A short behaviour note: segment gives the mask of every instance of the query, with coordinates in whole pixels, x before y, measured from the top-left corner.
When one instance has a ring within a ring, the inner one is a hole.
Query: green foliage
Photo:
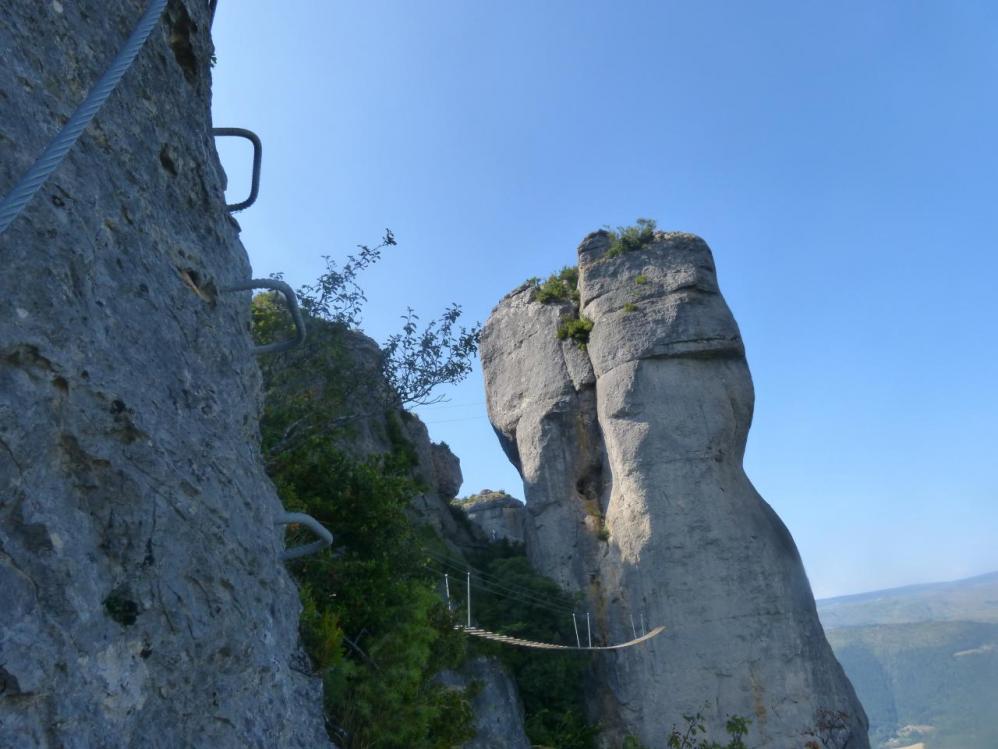
[[[634,280],[635,284],[639,285],[643,285],[648,283],[648,277],[644,274],[638,274]]]
[[[635,312],[638,310],[638,306],[635,303],[629,302],[624,304],[623,310],[625,313],[630,314]]]
[[[616,257],[626,252],[637,250],[653,241],[656,228],[656,222],[650,219],[638,218],[635,224],[630,226],[619,226],[616,231],[610,231],[611,240],[609,249],[603,257],[608,258]]]
[[[282,300],[282,295],[275,291],[267,291],[255,295],[251,302],[251,314],[252,330],[255,343],[261,345],[292,337],[294,333],[294,324]]]
[[[390,386],[383,391],[389,406],[428,405],[440,399],[432,397],[432,391],[440,385],[459,383],[470,373],[480,337],[481,325],[477,323],[468,328],[458,325],[462,312],[460,305],[451,303],[439,317],[420,327],[418,315],[409,307],[403,317],[402,331],[392,335],[382,344],[381,374]],[[366,295],[357,278],[362,272],[380,260],[383,249],[398,244],[392,232],[387,228],[380,244],[376,246],[358,245],[359,253],[349,256],[341,266],[329,256],[323,256],[327,267],[314,283],[301,286],[297,293],[310,338],[324,322],[325,327],[355,329],[359,326]],[[291,321],[285,311],[275,309],[274,294],[260,294],[261,302],[254,306],[255,335],[259,343],[277,341],[279,332],[287,333]]]
[[[418,459],[404,429],[405,412],[399,412],[394,394],[372,392],[382,381],[378,371],[357,366],[359,338],[348,330],[356,321],[364,293],[354,283],[357,269],[372,261],[377,250],[365,250],[359,263],[321,279],[303,299],[310,334],[305,344],[280,357],[262,358],[266,399],[260,430],[269,473],[287,509],[309,513],[334,533],[334,549],[288,563],[302,591],[301,637],[314,667],[324,682],[327,723],[333,740],[344,749],[449,749],[468,740],[475,733],[467,694],[438,685],[433,678],[441,669],[458,667],[465,659],[466,643],[435,589],[436,579],[428,570],[420,550],[419,533],[406,514],[411,498],[425,488],[413,475]],[[359,417],[380,419],[382,413],[391,453],[361,461],[340,451],[335,445],[349,441],[353,422]],[[288,334],[290,325],[282,304],[268,293],[253,299],[254,336],[261,342]],[[425,341],[431,349],[453,332],[457,314],[450,310],[448,331],[436,327]],[[302,528],[288,527],[288,546],[312,540]],[[460,376],[460,365],[429,374],[437,380]],[[360,401],[365,409],[381,407],[373,413],[355,413]],[[446,360],[448,354],[438,347],[435,352]],[[474,350],[466,345],[464,357]]]
[[[365,295],[357,280],[360,273],[381,258],[381,249],[397,244],[391,232],[387,230],[381,244],[373,248],[361,245],[359,254],[349,256],[342,267],[326,256],[326,270],[314,283],[301,286],[297,292],[307,328],[306,343],[281,354],[259,359],[267,392],[273,395],[263,416],[263,449],[268,460],[281,451],[290,449],[308,434],[335,431],[359,419],[371,417],[387,409],[400,410],[404,405],[433,403],[440,399],[433,394],[437,386],[461,382],[470,372],[477,349],[481,325],[475,324],[470,329],[458,325],[462,308],[453,303],[436,319],[419,328],[417,315],[409,308],[402,331],[387,338],[378,357],[357,352],[365,347],[353,330],[359,323]],[[295,329],[280,294],[267,292],[255,295],[252,305],[253,337],[259,345],[290,337]]]
[[[748,726],[752,719],[738,716],[730,716],[726,722],[725,727],[729,740],[726,744],[708,740],[704,716],[699,712],[694,715],[684,715],[685,726],[681,729],[674,727],[667,741],[667,748],[672,749],[746,749],[744,738],[748,732]]]
[[[360,324],[360,314],[366,299],[365,293],[357,281],[359,274],[380,260],[382,249],[397,245],[394,234],[387,228],[380,244],[374,247],[359,245],[357,255],[348,255],[341,268],[330,256],[323,256],[327,268],[314,283],[304,285],[297,290],[300,305],[305,316],[339,323],[355,329]]]
[[[899,624],[852,625],[827,629],[827,637],[869,717],[871,743],[880,747],[894,741],[902,746],[924,742],[930,746],[951,747],[998,746],[998,677],[998,649],[988,646],[998,642],[998,623],[979,621],[922,621]],[[986,607],[988,601],[996,601],[995,586],[977,583],[977,590],[958,603],[950,590],[913,593],[907,601],[885,596],[874,602],[859,601],[865,611],[844,612],[848,615],[893,618],[906,611],[925,617],[925,611],[947,615],[994,616]],[[933,726],[931,733],[914,730],[919,726]]]
[[[432,392],[439,384],[460,382],[471,372],[473,359],[477,351],[481,326],[477,324],[470,329],[456,326],[461,314],[461,306],[452,303],[438,319],[430,322],[420,330],[417,323],[418,317],[410,307],[403,317],[405,321],[401,333],[390,336],[383,345],[383,373],[393,392],[397,395],[397,405],[429,405],[442,399],[432,397]]]
[[[546,281],[538,284],[533,297],[534,301],[549,303],[564,301],[572,301],[577,305],[579,301],[578,281],[579,275],[577,266],[565,266],[556,274],[552,274]]]
[[[534,746],[568,749],[593,749],[599,728],[585,721],[583,682],[588,669],[588,658],[582,653],[544,653],[543,657],[526,650],[487,642],[475,645],[481,651],[499,657],[515,677],[525,709],[527,734]],[[541,607],[492,592],[473,590],[475,616],[481,626],[491,631],[537,640],[575,644],[575,637],[570,614]],[[528,591],[530,595],[567,611],[574,608],[576,601],[553,581],[535,572],[519,548],[511,544],[490,544],[489,548],[470,555],[472,565],[498,580],[505,587]]]
[[[576,342],[580,349],[585,349],[589,339],[590,333],[594,324],[592,320],[584,317],[574,317],[572,318],[564,318],[559,324],[557,331],[557,337],[561,340],[572,340]]]
[[[413,457],[400,449],[386,457],[359,462],[340,453],[325,439],[312,437],[279,458],[270,471],[286,508],[307,512],[334,531],[337,548],[293,562],[291,570],[301,585],[303,606],[301,622],[303,640],[326,689],[326,712],[337,742],[346,749],[365,747],[450,747],[472,736],[470,714],[463,695],[433,684],[432,678],[440,669],[456,667],[463,661],[465,644],[434,588],[434,581],[425,568],[405,507],[419,488],[409,475]],[[296,529],[290,529],[289,545],[298,542]]]
[[[579,274],[577,266],[566,266],[542,283],[536,283],[532,300],[543,303],[572,302],[574,306],[572,315],[563,317],[559,323],[556,333],[560,340],[574,340],[581,349],[585,349],[593,323],[579,314],[580,295],[578,288]]]

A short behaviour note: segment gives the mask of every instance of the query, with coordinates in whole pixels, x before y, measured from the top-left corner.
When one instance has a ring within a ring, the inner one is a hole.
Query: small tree
[[[432,393],[439,385],[460,383],[471,371],[480,336],[481,325],[477,323],[470,328],[457,325],[463,311],[460,305],[452,302],[438,318],[419,328],[419,316],[410,307],[402,317],[403,323],[401,332],[391,335],[382,345],[382,373],[389,384],[394,406],[423,405],[438,402],[442,397],[433,397]],[[341,267],[330,256],[324,256],[326,269],[313,284],[302,285],[297,292],[305,316],[357,329],[366,296],[357,279],[359,274],[381,259],[382,250],[397,244],[393,233],[387,228],[380,244],[374,247],[358,244],[359,252],[348,257]]]
[[[430,322],[420,331],[418,327],[418,317],[410,307],[403,317],[404,323],[402,332],[389,337],[382,347],[384,355],[382,366],[383,374],[397,397],[398,405],[427,405],[441,401],[443,396],[432,397],[432,392],[440,384],[460,382],[471,372],[473,355],[477,352],[481,326],[477,324],[470,329],[456,326],[461,314],[461,306],[452,303],[438,319]]]

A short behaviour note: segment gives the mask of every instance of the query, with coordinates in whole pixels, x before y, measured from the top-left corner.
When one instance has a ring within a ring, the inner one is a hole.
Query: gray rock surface
[[[299,594],[279,558],[284,541],[274,521],[282,509],[258,453],[259,373],[248,334],[249,292],[219,295],[216,290],[252,275],[235,223],[225,210],[223,175],[210,134],[210,57],[208,3],[174,0],[127,76],[67,159],[0,241],[0,666],[0,747],[330,747],[323,725],[320,682],[308,676],[298,645]],[[11,0],[0,15],[0,194],[9,189],[84,95],[145,9],[145,0],[64,3]]]
[[[472,700],[476,736],[470,741],[463,745],[463,749],[530,749],[531,745],[524,728],[524,711],[515,682],[497,658],[481,656],[470,660],[458,672],[450,671],[444,672],[436,678],[446,685],[458,689],[477,688],[477,692]]]
[[[738,328],[718,288],[711,251],[699,237],[680,233],[658,233],[653,244],[610,258],[608,233],[596,232],[579,246],[581,314],[594,322],[586,352],[592,376],[583,363],[567,364],[579,351],[556,339],[556,322],[566,309],[531,301],[529,288],[504,298],[486,324],[481,351],[490,417],[507,453],[523,475],[529,519],[528,554],[540,571],[587,594],[602,641],[621,642],[632,637],[631,621],[667,626],[667,632],[645,645],[599,658],[591,690],[593,711],[606,727],[605,745],[616,746],[630,733],[649,746],[660,745],[684,713],[704,712],[712,735],[720,738],[728,714],[751,717],[750,746],[786,749],[804,745],[803,732],[831,712],[842,711],[849,716],[827,736],[829,748],[868,748],[865,714],[824,636],[806,575],[790,534],[744,473],[742,461],[755,395]],[[599,524],[588,522],[587,497],[598,499]]]
[[[540,304],[532,301],[533,288],[526,284],[505,297],[483,326],[480,349],[489,415],[502,447],[523,478],[529,519],[526,529],[528,554],[533,565],[570,590],[582,589],[597,551],[597,534],[602,523],[602,496],[603,451],[596,420],[595,376],[588,358],[572,341],[559,341],[554,334],[561,318],[572,314],[572,304]]]
[[[519,544],[526,544],[526,509],[523,502],[501,491],[482,490],[484,491],[452,504],[465,513],[470,521],[481,530],[484,538],[490,541],[504,540]]]
[[[459,493],[463,480],[463,476],[460,464],[460,460],[450,449],[446,443],[433,443],[431,447],[435,490],[445,499],[454,499]]]

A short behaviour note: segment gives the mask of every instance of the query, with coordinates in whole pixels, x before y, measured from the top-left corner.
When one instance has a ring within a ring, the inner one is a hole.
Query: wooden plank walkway
[[[638,645],[655,637],[665,630],[664,626],[657,626],[642,636],[627,642],[614,645],[585,647],[570,646],[527,640],[491,632],[474,627],[468,627],[459,625],[454,628],[464,632],[469,635],[506,644],[529,648],[551,650],[587,651],[587,650],[598,651],[618,650]]]

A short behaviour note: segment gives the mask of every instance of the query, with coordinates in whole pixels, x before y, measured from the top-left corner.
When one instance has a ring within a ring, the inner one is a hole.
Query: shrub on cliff
[[[327,258],[327,270],[317,282],[298,291],[310,332],[305,344],[281,356],[261,358],[266,397],[260,430],[269,473],[287,510],[308,512],[335,534],[334,548],[288,563],[302,590],[301,634],[313,666],[324,682],[327,723],[333,740],[343,749],[443,749],[462,744],[474,734],[467,695],[438,685],[432,678],[443,669],[454,668],[464,660],[466,643],[435,589],[435,583],[418,552],[417,534],[406,512],[412,497],[426,489],[412,476],[417,457],[401,426],[400,401],[430,397],[434,386],[464,377],[477,342],[477,326],[470,331],[455,326],[461,310],[454,305],[445,312],[443,322],[420,332],[412,323],[397,338],[392,376],[400,377],[408,395],[400,395],[378,369],[380,358],[369,340],[354,332],[365,297],[356,280],[359,272],[378,259],[381,247],[395,244],[390,231],[378,248],[363,247],[340,268]],[[383,420],[392,449],[386,456],[349,457],[336,446],[349,441],[358,418]],[[287,335],[290,323],[281,303],[268,293],[253,300],[254,335],[260,344]],[[300,542],[295,528],[289,529],[289,546]],[[404,371],[411,366],[424,369],[419,373]]]
[[[434,581],[419,558],[414,530],[404,510],[419,488],[410,476],[411,455],[400,449],[385,457],[356,461],[337,451],[325,437],[314,436],[279,456],[269,471],[288,510],[307,512],[335,532],[335,549],[290,563],[291,569],[302,588],[303,610],[301,625],[303,640],[325,687],[325,707],[333,739],[344,749],[409,747],[439,749],[459,744],[473,735],[465,695],[434,684],[431,678],[442,669],[456,667],[463,661],[465,644],[434,588]],[[288,544],[297,543],[293,532]]]
[[[420,326],[420,317],[409,307],[404,315],[402,331],[390,336],[382,345],[381,374],[391,386],[385,390],[388,406],[427,405],[438,401],[431,393],[441,385],[461,382],[471,371],[482,327],[477,322],[470,327],[459,325],[462,307],[452,302],[438,317]],[[366,294],[357,279],[361,273],[380,260],[383,249],[398,245],[393,233],[387,229],[381,243],[375,246],[359,245],[357,254],[349,255],[341,265],[330,256],[324,256],[326,268],[314,282],[297,288],[297,294],[310,336],[314,334],[317,322],[352,330],[359,329]],[[290,318],[272,292],[257,295],[253,309],[254,335],[258,343],[268,343],[287,336],[292,328]]]
[[[550,276],[542,283],[538,281],[533,296],[533,300],[543,303],[551,303],[561,301],[572,301],[577,305],[579,301],[578,281],[579,277],[577,266],[565,266],[557,273]]]
[[[657,223],[651,219],[638,218],[633,226],[618,226],[616,230],[608,230],[611,238],[609,249],[604,257],[611,258],[626,252],[637,250],[653,241]]]
[[[573,340],[581,349],[585,349],[588,343],[590,334],[594,324],[593,321],[585,317],[580,316],[566,318],[561,321],[557,329],[557,337],[561,340]]]
[[[392,409],[436,402],[435,389],[442,385],[459,383],[470,373],[477,350],[481,326],[476,323],[470,327],[460,326],[461,306],[451,303],[438,318],[421,326],[411,307],[406,313],[402,330],[388,338],[374,357],[356,356],[359,337],[350,335],[357,332],[366,295],[357,280],[361,272],[380,259],[383,248],[397,245],[394,236],[388,229],[379,246],[360,245],[358,254],[348,256],[341,266],[327,255],[325,270],[314,283],[302,285],[297,292],[308,332],[305,344],[281,354],[261,357],[260,364],[267,392],[281,391],[283,396],[264,413],[263,420],[283,423],[283,432],[264,428],[264,451],[268,459],[309,434],[334,431],[354,421]],[[256,295],[252,305],[253,337],[259,345],[291,337],[294,328],[280,295],[270,291]]]

